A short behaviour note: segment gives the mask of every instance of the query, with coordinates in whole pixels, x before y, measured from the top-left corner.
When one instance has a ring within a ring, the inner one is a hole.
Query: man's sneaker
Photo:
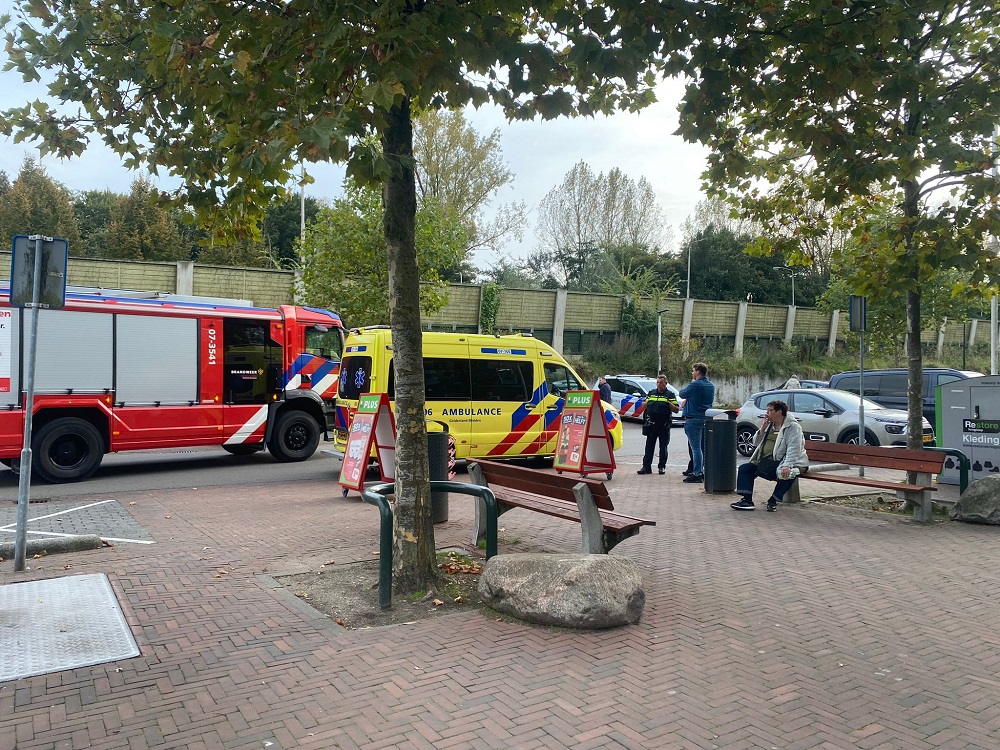
[[[766,510],[769,512],[775,512],[777,509],[777,502],[775,498],[770,498],[767,503]]]
[[[643,468],[639,469],[636,474],[643,475],[652,474],[651,469]]]
[[[682,473],[683,476],[689,476],[693,473],[689,470],[684,470]]]
[[[692,474],[684,478],[681,482],[688,483],[700,483],[704,481],[704,475],[696,475]]]
[[[755,509],[755,505],[752,500],[744,496],[740,501],[731,503],[730,507],[734,510],[741,511],[751,511]]]
[[[665,468],[659,468],[658,470],[658,474],[660,475],[664,475],[665,473]]]

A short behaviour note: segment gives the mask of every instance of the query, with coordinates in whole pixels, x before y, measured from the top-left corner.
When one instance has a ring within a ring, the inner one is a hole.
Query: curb
[[[65,552],[71,552],[101,548],[104,543],[98,535],[80,535],[78,536],[37,539],[30,539],[25,542],[25,553],[28,557],[40,554],[44,555]],[[0,543],[0,560],[14,559],[15,555],[15,542]]]

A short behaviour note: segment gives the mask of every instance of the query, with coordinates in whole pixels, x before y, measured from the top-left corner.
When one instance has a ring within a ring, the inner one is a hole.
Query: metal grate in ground
[[[4,585],[0,587],[0,682],[135,657],[140,653],[106,574],[88,574]]]

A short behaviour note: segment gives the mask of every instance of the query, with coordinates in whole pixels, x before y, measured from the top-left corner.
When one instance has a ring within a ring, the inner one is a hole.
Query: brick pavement
[[[921,527],[905,520],[806,506],[739,514],[729,510],[730,495],[710,496],[674,475],[637,477],[626,464],[611,485],[620,509],[657,520],[659,525],[618,546],[614,553],[636,560],[645,572],[648,600],[639,625],[606,632],[547,631],[468,612],[394,628],[344,631],[274,585],[267,575],[313,569],[323,562],[368,559],[377,547],[377,511],[324,482],[139,493],[116,498],[158,542],[42,559],[29,573],[14,574],[10,561],[0,564],[3,582],[84,572],[108,572],[143,655],[138,658],[0,684],[0,750],[48,748],[525,748],[750,748],[981,749],[1000,747],[1000,586],[997,579],[999,529],[944,523]],[[579,544],[579,526],[515,510],[502,518],[507,535],[549,548],[571,550]],[[467,503],[452,499],[450,522],[436,528],[439,547],[467,539],[472,519]]]

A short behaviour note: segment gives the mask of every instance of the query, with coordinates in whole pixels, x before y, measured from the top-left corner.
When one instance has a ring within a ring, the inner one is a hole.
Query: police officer
[[[662,475],[665,473],[672,420],[672,415],[681,409],[676,398],[667,388],[667,377],[661,372],[656,378],[656,388],[647,394],[643,416],[643,433],[647,437],[642,467],[637,473],[641,475],[652,473],[652,461],[655,446],[659,440],[659,450],[658,473]]]

